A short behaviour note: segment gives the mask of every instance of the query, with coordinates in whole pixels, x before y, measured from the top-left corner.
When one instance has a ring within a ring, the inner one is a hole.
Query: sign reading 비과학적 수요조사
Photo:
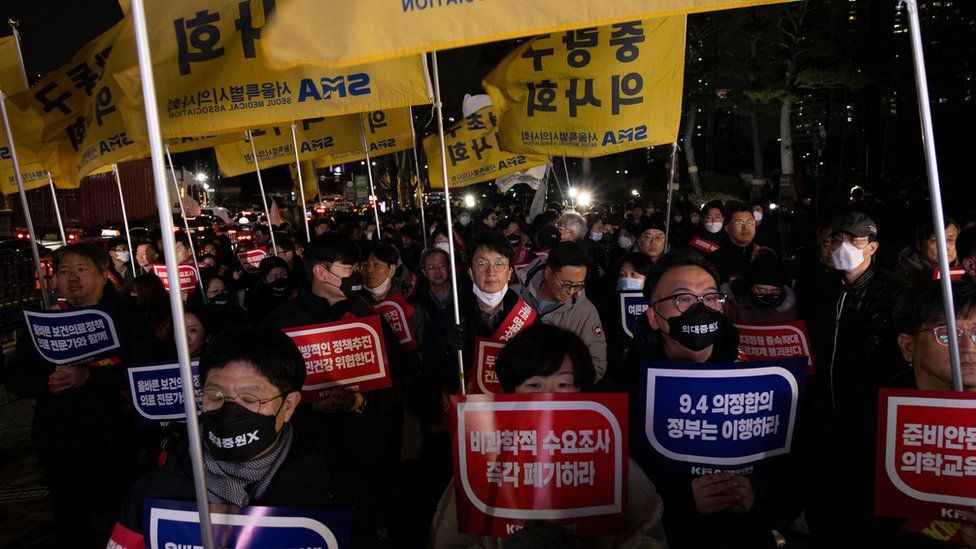
[[[221,506],[211,505],[211,515],[215,545],[222,548],[237,549],[256,547],[291,547],[337,549],[349,547],[352,529],[353,510],[345,508],[321,509],[250,506],[241,510],[231,505]],[[143,523],[145,546],[158,549],[202,547],[199,514],[195,502],[182,502],[147,498],[145,502]],[[127,549],[133,546],[119,544]]]
[[[880,389],[879,400],[875,509],[876,515],[948,520],[958,519],[960,510],[971,510],[976,504],[976,394],[964,392]]]
[[[194,265],[178,265],[180,291],[183,292],[193,291],[198,283],[198,275]],[[169,291],[169,283],[167,267],[163,264],[153,264],[151,267],[153,272],[161,281],[165,289]]]
[[[641,291],[619,291],[620,324],[621,342],[628,345],[632,340],[634,336],[633,332],[638,318],[646,312],[648,305]]]
[[[182,388],[182,379],[180,375],[179,363],[162,363],[131,366],[127,368],[129,387],[135,412],[135,423],[137,427],[154,427],[185,420],[184,402]],[[202,395],[198,370],[198,359],[192,359],[191,366],[195,391],[197,398],[197,405],[200,410]]]
[[[71,364],[104,356],[120,347],[120,342],[113,320],[107,312],[97,308],[75,309],[45,311],[23,310],[28,331],[35,347],[41,357],[52,363],[60,365]]]
[[[804,357],[774,361],[689,364],[683,363],[643,362],[640,387],[642,431],[637,443],[646,458],[677,475],[695,476],[717,472],[751,474],[762,460],[790,453],[797,413],[805,381],[807,361]]]
[[[627,449],[627,394],[506,394],[453,396],[451,429],[459,532],[478,535],[507,536],[519,529],[525,520],[541,520],[558,522],[576,534],[586,536],[619,532],[626,523]]]
[[[268,256],[267,249],[263,247],[259,247],[248,250],[237,252],[237,256],[243,269],[247,272],[251,274],[257,273],[261,262]]]
[[[392,383],[379,314],[363,317],[354,317],[330,323],[291,328],[283,330],[296,344],[305,360],[307,375],[302,391],[304,402],[320,400],[329,389],[342,386],[358,392],[366,392],[390,387]]]
[[[799,320],[792,322],[777,324],[735,324],[739,335],[739,349],[750,361],[784,358],[806,357],[808,361],[808,374],[815,373],[805,321]]]

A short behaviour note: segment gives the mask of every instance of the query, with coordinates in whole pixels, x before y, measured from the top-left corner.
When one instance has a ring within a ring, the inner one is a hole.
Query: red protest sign
[[[307,375],[302,391],[304,402],[320,400],[329,389],[342,386],[354,391],[363,392],[386,388],[392,385],[379,315],[373,315],[350,320],[292,328],[282,330],[296,343],[306,363]]]
[[[193,265],[179,265],[178,268],[180,287],[181,292],[193,291],[198,283],[198,277],[196,269]],[[154,274],[161,280],[164,287],[168,292],[169,289],[168,272],[165,264],[153,264],[151,267]]]
[[[710,253],[716,251],[721,247],[719,245],[700,236],[696,236],[690,241],[689,245],[705,253]]]
[[[807,357],[808,363],[808,374],[816,373],[809,344],[809,339],[804,321],[800,320],[792,322],[779,324],[735,324],[739,334],[739,350],[749,360],[767,360],[775,358],[788,358]]]
[[[976,394],[961,392],[881,389],[879,401],[879,420],[875,493],[875,514],[879,516],[958,519],[960,510],[976,507]]]
[[[497,537],[511,535],[527,519],[559,522],[580,537],[619,532],[626,523],[627,449],[627,394],[507,394],[453,396],[451,429],[459,532]]]
[[[965,269],[962,267],[950,267],[949,272],[950,280],[958,280],[962,278],[965,274]],[[941,272],[939,267],[935,267],[933,274],[933,280],[937,280],[941,279]]]
[[[498,356],[505,344],[504,342],[483,338],[476,338],[475,353],[475,379],[476,385],[472,388],[474,392],[484,394],[502,393],[502,388],[498,380],[495,364]]]
[[[417,342],[412,332],[409,321],[414,312],[414,308],[404,300],[402,294],[399,293],[389,296],[387,300],[374,304],[374,309],[383,315],[387,322],[398,339],[398,341],[404,351],[410,351],[417,348]]]
[[[268,256],[267,249],[264,247],[261,247],[237,252],[237,256],[244,270],[249,273],[257,273],[261,261]]]

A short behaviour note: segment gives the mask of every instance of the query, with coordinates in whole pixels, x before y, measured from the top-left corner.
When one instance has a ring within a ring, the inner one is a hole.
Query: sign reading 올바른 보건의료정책
[[[185,415],[181,376],[178,363],[161,363],[127,366],[127,372],[130,392],[135,412],[134,416],[135,426],[142,428],[151,428],[169,424],[174,421],[185,421]],[[199,359],[192,359],[191,366],[198,411],[201,405],[202,391],[198,370]]]
[[[646,312],[648,305],[641,291],[618,291],[620,315],[620,324],[621,342],[628,345],[632,340],[634,336],[634,329],[638,318]]]
[[[216,546],[231,549],[242,549],[254,547],[293,547],[335,549],[349,547],[352,530],[353,509],[341,508],[318,509],[251,506],[241,509],[231,505],[211,505],[211,519]],[[195,502],[183,502],[146,498],[144,506],[143,529],[147,547],[160,548],[179,548],[202,547],[199,514]]]
[[[879,411],[875,492],[875,513],[879,516],[892,516],[927,519],[958,520],[960,511],[971,511],[976,504],[976,395],[967,392],[934,391],[882,388],[879,395]]]
[[[773,361],[689,364],[685,363],[642,362],[640,388],[641,432],[637,442],[639,458],[674,475],[691,476],[720,472],[750,475],[763,460],[787,454],[791,451],[795,426],[806,377],[806,357]]]
[[[581,537],[620,532],[625,527],[628,465],[627,446],[627,394],[560,394],[508,394],[453,396],[451,423],[458,524],[458,532],[507,538],[527,520],[555,521]]]
[[[808,363],[808,375],[815,372],[805,321],[799,320],[780,324],[735,324],[739,337],[739,349],[746,358],[752,361],[785,358],[807,357]]]
[[[28,331],[36,350],[45,360],[58,365],[72,364],[84,361],[90,362],[98,358],[103,357],[120,348],[120,341],[112,317],[105,311],[100,308],[85,308],[47,311],[23,310]]]

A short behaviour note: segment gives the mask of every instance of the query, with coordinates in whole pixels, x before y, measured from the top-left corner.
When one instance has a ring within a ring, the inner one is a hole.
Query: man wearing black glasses
[[[541,265],[528,273],[521,297],[538,312],[543,323],[571,331],[581,338],[587,346],[594,363],[597,381],[604,375],[607,366],[606,353],[606,339],[599,315],[595,307],[583,293],[588,270],[588,258],[582,247],[576,241],[564,241],[551,248],[546,265]]]

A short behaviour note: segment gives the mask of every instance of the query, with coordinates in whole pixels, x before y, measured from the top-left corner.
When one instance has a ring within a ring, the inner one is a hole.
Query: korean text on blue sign
[[[697,364],[648,362],[642,363],[641,395],[643,428],[640,444],[650,459],[660,462],[674,474],[695,475],[722,472],[750,475],[758,463],[767,458],[788,454],[791,449],[797,413],[805,381],[807,358],[772,361]]]
[[[178,363],[162,363],[153,365],[132,366],[127,368],[129,385],[133,404],[137,413],[136,424],[142,426],[185,420],[184,402],[180,372]],[[198,371],[198,360],[194,359],[191,363],[194,387],[197,400],[198,410],[201,403],[202,393]]]
[[[641,291],[618,291],[620,312],[621,332],[620,330],[622,343],[627,344],[634,338],[634,329],[638,318],[646,312],[648,305]]]
[[[253,506],[242,509],[231,506],[210,506],[215,546],[230,549],[254,547],[293,547],[335,549],[348,547],[350,543],[353,509],[306,509]],[[198,510],[195,502],[181,502],[146,498],[144,510],[144,531],[148,534],[147,547],[159,548],[178,547],[202,547]]]
[[[112,318],[104,311],[90,308],[59,311],[39,311],[23,310],[29,333],[37,351],[45,360],[59,365],[76,363],[86,359],[105,354],[120,347],[119,339]]]

